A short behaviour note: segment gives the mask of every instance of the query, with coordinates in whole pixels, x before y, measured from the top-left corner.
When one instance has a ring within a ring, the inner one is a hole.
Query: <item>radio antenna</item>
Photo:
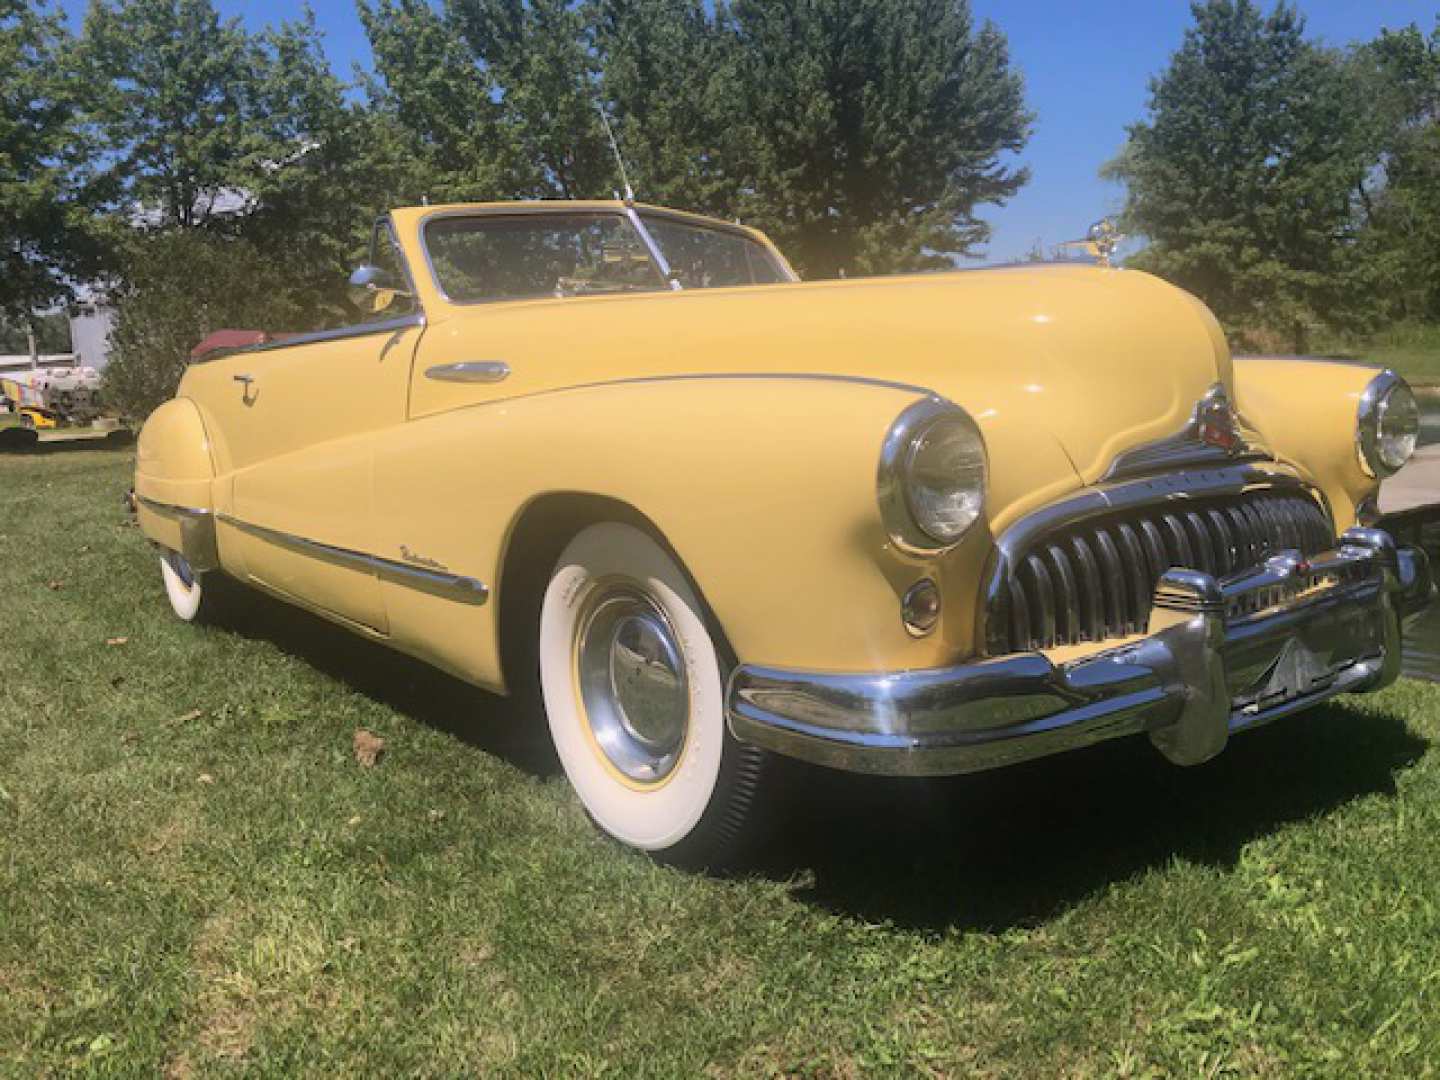
[[[634,192],[629,182],[625,164],[603,105],[597,103],[597,108],[611,147],[622,181],[624,192],[624,201],[632,204],[635,200]]]

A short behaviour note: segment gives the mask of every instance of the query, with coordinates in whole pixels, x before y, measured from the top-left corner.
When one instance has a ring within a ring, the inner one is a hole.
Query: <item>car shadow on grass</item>
[[[1370,794],[1394,794],[1394,774],[1420,759],[1429,744],[1411,733],[1399,715],[1363,713],[1331,703],[1235,738],[1221,756],[1198,769],[1168,765],[1144,738],[1129,738],[992,772],[939,779],[886,779],[841,773],[785,760],[775,761],[776,797],[741,873],[795,882],[794,897],[841,915],[922,930],[968,928],[994,931],[1037,925],[1108,886],[1178,858],[1218,866],[1233,866],[1246,842]],[[226,621],[225,630],[264,641],[397,712],[538,776],[555,776],[560,770],[537,707],[500,698],[269,597],[248,594],[244,609]]]
[[[369,698],[413,720],[502,759],[529,774],[539,776],[558,775],[560,768],[542,718],[533,706],[481,690],[430,665],[353,634],[314,615],[266,595],[237,587],[241,601],[228,611],[219,629],[268,643]]]
[[[789,765],[781,827],[758,854],[757,869],[768,876],[800,880],[799,897],[833,912],[922,930],[961,928],[995,931],[1038,925],[1111,884],[1179,859],[1222,867],[1234,866],[1246,842],[1371,794],[1394,795],[1396,774],[1422,757],[1429,744],[1409,731],[1400,715],[1363,713],[1333,702],[1235,738],[1216,760],[1194,769],[1171,766],[1141,737],[1121,739],[1084,750],[986,773],[929,780],[877,779]]]

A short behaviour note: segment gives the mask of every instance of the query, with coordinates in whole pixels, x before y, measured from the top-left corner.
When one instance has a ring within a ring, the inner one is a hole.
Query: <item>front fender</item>
[[[380,554],[417,549],[451,569],[498,585],[514,526],[532,499],[565,491],[600,496],[628,504],[656,524],[696,580],[738,655],[746,661],[823,670],[875,670],[936,665],[972,648],[974,597],[991,543],[988,527],[977,526],[955,549],[935,561],[907,557],[892,546],[877,510],[876,475],[881,445],[893,419],[925,391],[882,383],[814,377],[736,376],[638,381],[591,386],[456,410],[403,425],[376,453],[376,487],[381,514]],[[1058,447],[981,418],[993,459],[999,442],[1017,466],[993,471],[992,498],[1007,503],[1079,481]],[[941,585],[945,612],[939,633],[912,639],[900,619],[900,598],[915,581],[929,574]],[[504,600],[486,607],[484,676],[498,672],[494,618]],[[423,627],[397,627],[392,606],[392,631],[424,634]],[[438,658],[453,670],[463,666],[454,655]]]
[[[1235,357],[1235,400],[1238,411],[1261,434],[1278,458],[1298,468],[1320,488],[1330,503],[1337,534],[1358,523],[1357,507],[1378,494],[1379,482],[1365,473],[1361,466],[1356,438],[1359,398],[1380,369],[1369,365],[1294,357]]]

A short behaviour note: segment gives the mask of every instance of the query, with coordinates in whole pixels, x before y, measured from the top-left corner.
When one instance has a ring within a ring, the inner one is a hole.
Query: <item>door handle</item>
[[[234,374],[232,377],[234,381],[243,385],[247,388],[255,381],[253,376],[249,374]]]
[[[495,383],[503,380],[511,374],[510,366],[506,362],[496,361],[468,361],[429,367],[425,373],[427,378],[439,381],[469,383]]]

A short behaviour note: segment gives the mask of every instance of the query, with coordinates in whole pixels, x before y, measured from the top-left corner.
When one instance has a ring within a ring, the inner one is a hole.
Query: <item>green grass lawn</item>
[[[1402,324],[1364,338],[1325,340],[1315,351],[1330,354],[1343,354],[1390,367],[1417,385],[1440,385],[1440,326],[1421,324]]]
[[[1177,771],[1137,739],[987,775],[939,782],[876,782],[790,767],[773,838],[746,877],[720,880],[662,869],[597,837],[546,753],[536,718],[269,601],[224,629],[191,629],[169,616],[153,556],[121,506],[131,460],[126,452],[80,448],[0,458],[0,1074],[188,1075],[244,1071],[270,1075],[855,1076],[864,1074],[1414,1076],[1435,1072],[1440,1053],[1440,687],[1408,681],[1241,737],[1211,766]],[[378,767],[360,768],[350,746],[360,726],[388,740]]]

